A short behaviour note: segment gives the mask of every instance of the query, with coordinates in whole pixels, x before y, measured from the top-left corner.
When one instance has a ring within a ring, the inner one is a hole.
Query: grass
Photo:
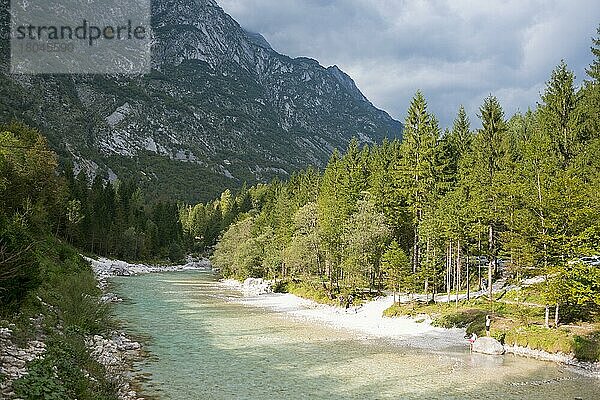
[[[281,281],[276,284],[274,288],[274,292],[288,293],[323,304],[335,306],[339,306],[343,304],[348,295],[352,294],[354,298],[352,305],[358,306],[376,296],[376,292],[370,293],[367,291],[360,292],[356,291],[351,291],[350,289],[340,288],[340,293],[331,293],[326,290],[321,281],[304,281],[294,280],[292,281]]]
[[[296,296],[311,300],[321,304],[335,305],[339,305],[339,301],[337,301],[335,297],[332,298],[319,283],[315,282],[295,281],[281,281],[275,286],[274,291],[282,293],[288,293],[296,295]]]
[[[538,325],[530,326],[518,326],[505,330],[495,332],[498,339],[510,345],[517,345],[534,349],[543,350],[552,353],[556,353],[560,352],[566,354],[574,353],[574,338],[570,335],[568,330],[561,328],[558,329],[548,328]]]
[[[558,326],[559,328],[544,328],[544,307],[514,303],[511,296],[508,296],[509,302],[495,302],[491,305],[488,301],[478,299],[467,302],[459,302],[458,308],[455,303],[411,303],[395,304],[384,311],[384,315],[389,317],[406,316],[416,317],[425,314],[431,318],[434,326],[446,328],[464,328],[468,334],[475,333],[480,336],[485,335],[485,315],[492,315],[492,321],[491,335],[503,343],[522,346],[554,353],[572,354],[578,359],[588,361],[600,361],[600,324],[594,323]],[[528,289],[527,297],[522,295],[521,301],[530,301],[536,297],[535,289]]]

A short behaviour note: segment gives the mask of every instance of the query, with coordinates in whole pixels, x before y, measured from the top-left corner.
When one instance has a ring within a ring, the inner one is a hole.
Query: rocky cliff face
[[[137,175],[154,194],[189,200],[207,200],[224,188],[285,176],[310,164],[323,166],[334,148],[344,149],[353,136],[366,144],[401,135],[401,124],[371,104],[358,89],[350,77],[335,66],[326,69],[310,58],[291,58],[275,52],[261,35],[245,31],[212,0],[155,0],[152,7],[152,22],[155,38],[153,47],[152,72],[145,76],[18,76],[0,73],[0,82],[4,95],[0,97],[0,120],[20,119],[39,128],[49,136],[51,143],[63,157],[73,159],[75,171],[84,170],[92,175],[101,174],[111,179]]]

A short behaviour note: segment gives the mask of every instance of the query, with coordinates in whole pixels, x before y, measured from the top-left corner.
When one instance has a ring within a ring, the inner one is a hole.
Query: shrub
[[[577,335],[574,337],[573,350],[576,358],[587,361],[600,361],[600,330],[587,336],[581,336]]]
[[[62,400],[68,398],[67,390],[59,379],[53,368],[52,364],[47,358],[40,360],[35,360],[28,365],[28,374],[13,383],[13,387],[17,397],[32,400]]]
[[[467,309],[442,315],[433,321],[432,325],[445,328],[465,328],[468,334],[476,333],[476,334],[481,335],[485,333],[485,312],[481,310],[471,309]]]

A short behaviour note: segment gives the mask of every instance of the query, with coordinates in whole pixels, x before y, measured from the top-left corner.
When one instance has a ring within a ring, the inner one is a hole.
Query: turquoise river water
[[[393,342],[339,330],[308,321],[295,320],[283,313],[242,305],[234,301],[240,294],[219,284],[212,272],[194,271],[113,278],[114,290],[127,300],[116,308],[118,317],[125,321],[128,331],[147,338],[150,357],[135,367],[149,378],[144,384],[145,393],[164,399],[182,400],[211,399],[442,399],[600,399],[600,382],[554,364],[512,356],[494,357],[470,354],[467,347],[438,350],[427,350],[405,347]]]

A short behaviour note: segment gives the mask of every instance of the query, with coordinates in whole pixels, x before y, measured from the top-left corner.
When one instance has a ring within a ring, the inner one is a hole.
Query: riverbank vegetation
[[[600,254],[600,43],[597,39],[592,50],[595,58],[582,87],[575,87],[575,76],[563,61],[553,70],[536,108],[506,118],[497,97],[485,97],[478,114],[482,128],[473,129],[462,106],[451,129],[442,130],[421,92],[416,93],[407,112],[402,140],[360,147],[355,139],[344,154],[335,151],[323,173],[311,169],[298,173],[285,182],[278,181],[249,188],[243,202],[252,206],[239,207],[239,199],[225,193],[217,203],[221,210],[239,210],[214,250],[213,263],[229,278],[261,277],[302,281],[322,291],[331,301],[348,293],[359,295],[387,290],[415,299],[421,293],[429,303],[443,294],[464,294],[467,306],[477,290],[484,289],[486,301],[478,301],[475,314],[491,313],[500,318],[533,312],[532,322],[515,325],[524,328],[512,334],[508,326],[504,340],[529,341],[538,334],[532,326],[544,327],[591,323],[589,339],[596,347],[600,305],[600,267],[585,257]],[[541,277],[541,283],[533,288],[537,306],[499,304],[495,290],[507,283],[518,286],[525,277]],[[195,226],[206,226],[206,218],[190,224],[193,207],[182,211],[184,231],[195,232]]]
[[[48,148],[45,140],[37,131],[18,124],[0,128],[0,327],[8,330],[13,344],[24,349],[28,344],[43,342],[46,348],[42,356],[28,365],[28,374],[13,382],[12,388],[17,398],[34,399],[62,399],[71,398],[100,400],[117,398],[116,389],[102,366],[92,359],[85,345],[86,336],[103,333],[111,328],[110,311],[99,303],[100,291],[90,266],[80,257],[77,251],[58,235],[65,220],[66,188],[63,178],[57,174],[56,158]]]

